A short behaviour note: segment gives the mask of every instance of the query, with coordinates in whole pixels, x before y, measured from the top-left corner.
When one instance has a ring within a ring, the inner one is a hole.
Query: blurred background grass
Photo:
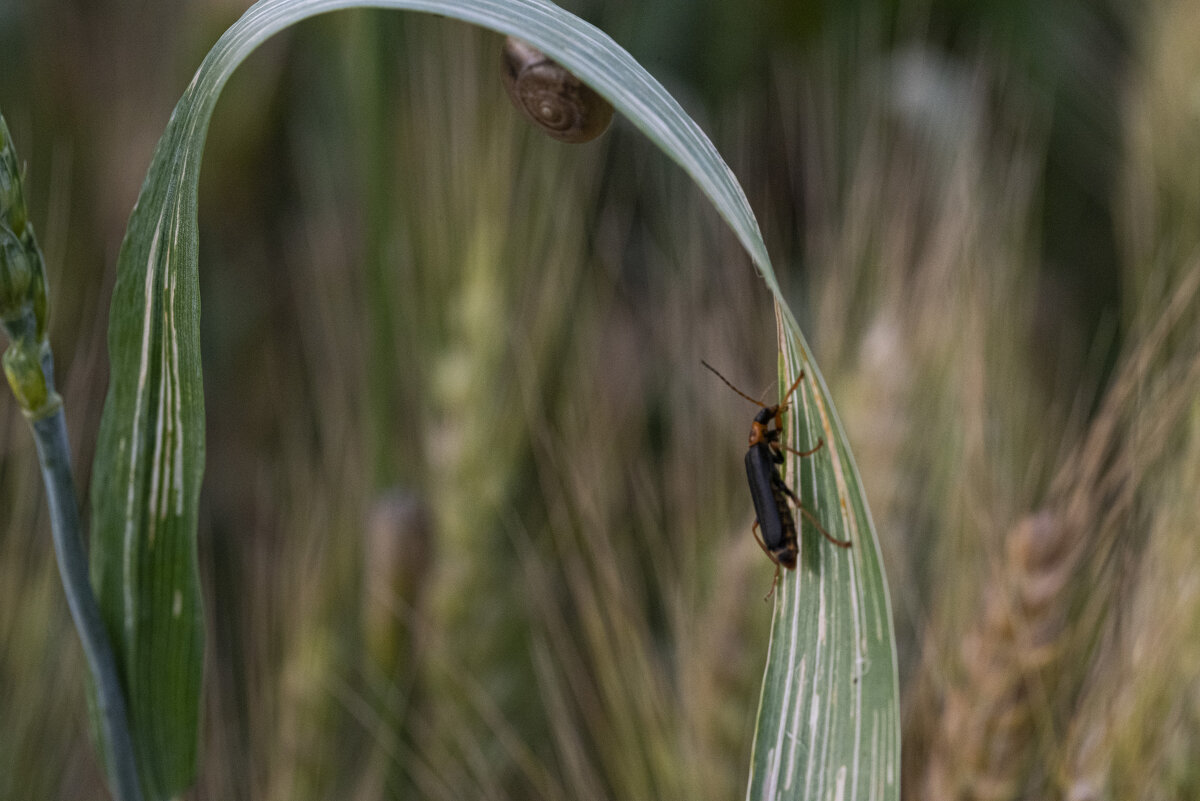
[[[620,120],[600,142],[575,149],[540,138],[508,107],[498,80],[498,38],[443,19],[355,11],[317,18],[268,43],[235,75],[215,116],[200,195],[209,454],[199,537],[210,629],[204,757],[195,799],[725,798],[743,793],[770,607],[760,603],[774,569],[753,545],[740,453],[751,410],[698,366],[704,357],[754,395],[774,382],[770,301],[736,243],[679,172]],[[1200,795],[1200,577],[1196,546],[1200,367],[1200,1],[960,3],[949,0],[576,2],[565,5],[609,31],[668,86],[706,129],[742,181],[846,422],[881,535],[896,613],[905,711],[904,794],[913,799],[1191,799]],[[54,345],[84,487],[106,382],[105,327],[117,247],[156,139],[205,50],[248,4],[240,0],[156,4],[126,0],[2,0],[0,13],[0,102],[27,166],[27,191],[51,272]],[[82,662],[58,584],[32,445],[14,404],[0,409],[0,798],[104,798],[86,731]]]

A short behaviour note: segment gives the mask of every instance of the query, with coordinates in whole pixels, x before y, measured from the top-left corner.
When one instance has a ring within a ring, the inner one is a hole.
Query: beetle
[[[796,525],[789,499],[806,519],[829,541],[838,547],[849,548],[853,543],[833,537],[800,501],[783,479],[778,467],[785,462],[784,449],[801,457],[811,456],[825,446],[822,438],[808,451],[800,451],[786,446],[781,442],[783,414],[789,407],[788,401],[806,376],[802,370],[779,405],[768,406],[741,391],[712,366],[702,360],[702,364],[719,378],[737,394],[761,407],[752,422],[745,461],[748,481],[757,519],[751,532],[760,546],[777,567],[768,599],[774,591],[781,567],[791,570],[795,568],[799,551]]]

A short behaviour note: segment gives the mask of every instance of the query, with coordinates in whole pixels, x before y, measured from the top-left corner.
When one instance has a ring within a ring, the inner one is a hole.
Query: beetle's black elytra
[[[781,443],[783,412],[789,408],[788,401],[804,378],[803,370],[778,405],[768,406],[739,390],[714,368],[702,359],[702,364],[716,375],[734,391],[762,408],[756,415],[752,424],[745,461],[747,476],[757,519],[752,530],[760,546],[776,566],[775,578],[767,598],[773,594],[780,567],[794,570],[799,552],[796,525],[789,500],[827,540],[839,547],[851,548],[851,542],[835,538],[821,525],[814,514],[804,507],[782,478],[778,467],[785,462],[783,451],[788,450],[802,457],[811,456],[823,447],[823,439],[807,452],[788,448]]]

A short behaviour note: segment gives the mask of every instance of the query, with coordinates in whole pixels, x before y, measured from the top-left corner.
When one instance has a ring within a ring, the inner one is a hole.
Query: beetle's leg
[[[805,372],[801,370],[796,380],[785,395],[783,402],[782,407],[786,408],[788,400],[798,387],[805,377]]]
[[[808,510],[800,501],[790,488],[780,478],[778,485],[793,502],[795,506],[817,529],[825,538],[833,544],[839,547],[848,548],[852,546],[851,540],[841,540],[834,537],[824,528],[815,515]]]
[[[852,542],[848,540],[841,540],[834,537],[825,529],[811,512],[797,501],[796,505],[801,514],[808,518],[808,519],[829,542],[839,547],[848,548],[852,546]]]
[[[784,447],[780,441],[781,431],[778,428],[769,430],[765,436],[765,439],[770,449],[772,461],[778,465],[784,464],[785,460],[783,453]],[[788,447],[787,450],[793,450]]]
[[[759,523],[756,519],[752,528],[752,533],[754,536],[756,541],[767,555],[774,561],[774,557],[767,548],[764,541],[758,533]]]
[[[777,585],[780,574],[780,566],[778,562],[776,564],[776,569],[770,590],[763,598],[764,602],[766,602],[770,600],[774,593]]]
[[[802,369],[797,378],[785,395],[781,404],[774,407],[774,417],[776,429],[782,429],[783,421],[783,412],[790,408],[789,400],[805,377],[805,373]]]
[[[783,425],[783,412],[789,408],[789,404],[785,403],[777,408],[774,418],[775,428],[769,431],[765,439],[773,446],[773,450],[783,449],[802,457],[806,457],[811,455],[822,448],[824,444],[823,438],[819,438],[816,445],[808,451],[800,451],[780,443]],[[804,377],[802,371],[800,379]]]
[[[780,489],[798,506],[800,505],[800,501],[783,479],[776,473],[772,478],[772,482]]]
[[[764,597],[764,602],[769,600],[774,593],[780,574],[780,564],[776,557],[768,550],[758,533],[759,524],[757,519],[752,528],[752,532],[757,542],[763,550],[776,565],[776,569],[770,591]]]
[[[785,446],[780,446],[788,451],[800,457],[807,457],[812,455],[821,449],[824,445],[823,439],[819,438],[816,445],[812,448],[806,451],[801,451]]]
[[[775,595],[775,585],[779,583],[779,560],[775,558],[775,554],[771,553],[767,549],[767,543],[762,541],[762,537],[758,536],[758,520],[755,520],[754,527],[750,529],[750,534],[754,535],[754,540],[758,543],[758,547],[762,548],[762,553],[767,554],[767,558],[771,561],[775,562],[775,578],[770,579],[770,592],[766,595],[762,596],[762,601],[770,601],[770,596]]]

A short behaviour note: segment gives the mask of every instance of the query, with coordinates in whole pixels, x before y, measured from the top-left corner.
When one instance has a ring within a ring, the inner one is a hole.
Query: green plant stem
[[[61,406],[49,416],[31,421],[51,515],[52,532],[60,573],[68,603],[95,683],[97,711],[108,751],[106,755],[113,792],[118,801],[142,801],[132,742],[127,721],[125,701],[112,649],[89,578],[88,567],[70,464],[70,452],[64,413]]]

